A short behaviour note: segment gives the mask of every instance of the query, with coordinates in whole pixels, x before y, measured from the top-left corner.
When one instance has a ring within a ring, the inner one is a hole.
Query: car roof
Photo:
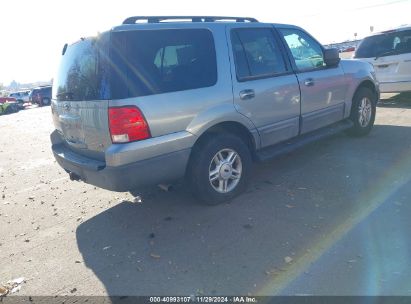
[[[213,28],[224,27],[229,24],[241,25],[241,27],[254,26],[260,27],[269,25],[270,26],[290,28],[300,28],[297,26],[286,24],[267,23],[261,22],[254,18],[248,17],[238,17],[204,16],[134,16],[128,18],[120,25],[113,27],[111,30],[115,32],[139,29],[149,29],[192,28],[197,28],[202,27]]]
[[[402,26],[391,29],[378,32],[371,34],[373,35],[365,36],[368,37],[376,36],[378,35],[391,33],[395,32],[399,32],[409,30],[411,30],[411,25],[402,25]]]
[[[39,86],[41,87],[36,87],[31,90],[36,90],[47,89],[52,88],[52,86]]]

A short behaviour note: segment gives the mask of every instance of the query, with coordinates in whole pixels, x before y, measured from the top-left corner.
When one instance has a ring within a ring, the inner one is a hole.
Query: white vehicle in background
[[[360,59],[370,62],[374,66],[381,93],[391,93],[411,91],[411,25],[410,25],[374,34],[363,39],[356,50],[354,57]]]
[[[29,102],[29,98],[30,90],[23,90],[25,91],[20,91],[9,94],[9,97],[13,97],[14,98],[20,103],[24,103]]]

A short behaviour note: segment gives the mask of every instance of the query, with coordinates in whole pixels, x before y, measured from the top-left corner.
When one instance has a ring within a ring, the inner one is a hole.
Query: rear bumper
[[[74,177],[80,179],[85,182],[108,190],[121,192],[125,191],[129,191],[141,186],[150,185],[173,181],[184,177],[191,149],[186,149],[154,157],[125,165],[114,167],[106,166],[105,162],[91,159],[73,152],[62,143],[52,145],[52,150],[55,158],[59,165]]]
[[[379,85],[381,94],[382,93],[393,93],[406,92],[411,91],[411,81],[402,81],[400,82],[380,82]]]

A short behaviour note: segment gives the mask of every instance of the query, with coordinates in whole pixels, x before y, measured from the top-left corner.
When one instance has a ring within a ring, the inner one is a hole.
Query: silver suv
[[[358,136],[368,134],[373,126],[379,92],[372,64],[359,61],[340,61],[337,49],[326,49],[303,29],[291,25],[260,23],[252,18],[228,17],[161,17],[129,17],[123,24],[93,38],[84,38],[69,46],[65,45],[59,71],[53,83],[52,114],[56,130],[51,134],[52,148],[56,160],[69,174],[71,178],[114,191],[129,191],[145,185],[170,182],[185,177],[198,198],[210,204],[216,204],[229,200],[244,190],[250,175],[253,160],[265,160],[343,130]]]

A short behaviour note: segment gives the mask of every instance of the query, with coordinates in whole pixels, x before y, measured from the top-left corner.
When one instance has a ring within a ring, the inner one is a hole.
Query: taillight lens
[[[123,143],[140,140],[146,139],[151,137],[148,125],[140,109],[134,106],[127,107],[113,107],[108,109],[109,117],[109,126],[111,137],[113,143]]]

